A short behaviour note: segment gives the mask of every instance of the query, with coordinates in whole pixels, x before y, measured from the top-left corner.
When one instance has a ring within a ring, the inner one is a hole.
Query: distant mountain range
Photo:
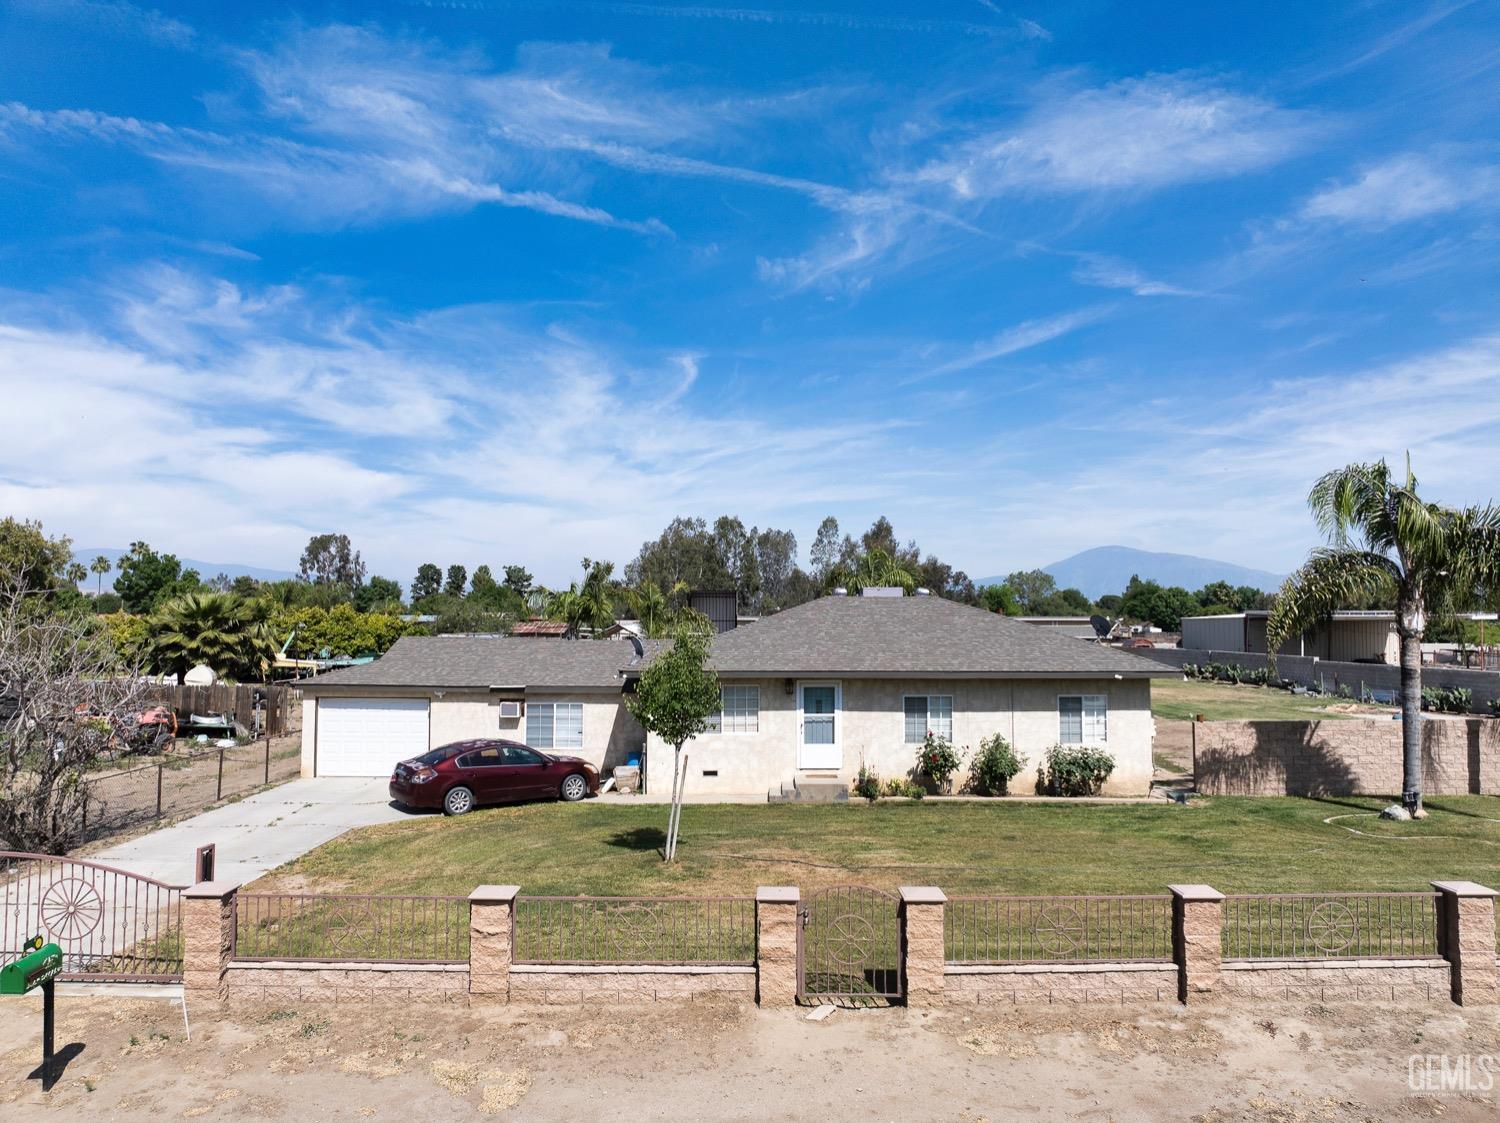
[[[1144,580],[1154,580],[1165,586],[1180,586],[1194,591],[1213,581],[1223,580],[1234,586],[1250,585],[1267,592],[1274,591],[1281,586],[1285,576],[1213,559],[1181,554],[1151,552],[1120,546],[1105,546],[1087,550],[1042,568],[1054,577],[1059,588],[1077,588],[1093,600],[1103,595],[1121,593],[1133,574]],[[977,584],[998,584],[1004,581],[1004,575],[980,580]]]
[[[296,573],[292,571],[247,566],[235,563],[208,562],[179,556],[183,569],[196,570],[202,580],[206,581],[222,573],[231,578],[246,575],[261,581],[276,581],[295,577]],[[87,566],[97,557],[102,555],[115,564],[127,550],[115,548],[74,547],[73,559]],[[92,590],[98,587],[98,577],[91,573],[87,579],[79,585],[81,589]],[[104,575],[103,587],[106,591],[113,588],[114,572]]]

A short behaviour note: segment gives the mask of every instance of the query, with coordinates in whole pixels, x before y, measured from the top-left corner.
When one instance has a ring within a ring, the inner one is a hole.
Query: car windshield
[[[430,751],[413,759],[417,763],[430,767],[441,763],[453,754],[453,748],[445,746]]]

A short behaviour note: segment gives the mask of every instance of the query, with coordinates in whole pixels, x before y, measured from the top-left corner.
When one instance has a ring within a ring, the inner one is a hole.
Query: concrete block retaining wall
[[[1094,1005],[1113,1005],[1178,1001],[1179,969],[1171,963],[1155,964],[1096,963],[1075,965],[1038,965],[948,966],[944,972],[944,1001],[950,1005],[1039,1004]]]
[[[1402,788],[1402,723],[1395,721],[1334,720],[1330,721],[1214,721],[1193,723],[1194,771],[1196,790],[1210,795],[1281,796],[1398,795]],[[1435,719],[1422,721],[1423,789],[1427,795],[1500,794],[1500,719]]]
[[[427,1002],[467,1004],[469,992],[469,965],[350,963],[327,964],[291,961],[253,962],[231,960],[226,975],[228,1000],[364,1002]]]
[[[1222,964],[1221,989],[1225,998],[1309,1001],[1449,1002],[1451,993],[1451,966],[1445,960],[1361,960],[1357,961],[1337,960],[1286,962],[1262,960],[1227,961]]]
[[[555,1005],[610,1004],[722,1000],[752,1003],[756,1000],[756,967],[553,966],[516,965],[511,968],[509,998],[511,1002]]]

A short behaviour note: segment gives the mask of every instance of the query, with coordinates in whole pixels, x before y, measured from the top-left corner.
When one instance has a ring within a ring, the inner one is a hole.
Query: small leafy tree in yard
[[[980,741],[979,751],[971,763],[971,785],[975,790],[985,794],[1008,795],[1008,783],[1023,769],[1027,758],[1022,754],[1018,754],[1008,740],[1002,734],[996,733]]]
[[[961,762],[960,755],[946,737],[928,732],[917,753],[916,771],[932,780],[938,789],[942,789],[959,767]]]
[[[628,697],[628,708],[646,730],[674,747],[674,770],[672,795],[664,859],[669,862],[675,859],[681,803],[686,774],[682,764],[682,745],[708,728],[707,718],[720,710],[721,701],[718,677],[707,665],[710,634],[694,621],[678,630],[671,648],[656,657],[641,674],[635,694]]]
[[[854,788],[856,794],[870,801],[878,799],[881,794],[882,787],[879,775],[862,762],[856,777]]]
[[[0,848],[60,854],[81,843],[85,811],[94,797],[82,779],[87,770],[128,731],[130,718],[142,708],[143,682],[118,660],[107,632],[82,613],[52,612],[14,580],[0,588]]]
[[[1055,745],[1044,754],[1042,767],[1038,774],[1038,791],[1042,794],[1075,797],[1096,795],[1111,774],[1115,764],[1113,756],[1105,750],[1097,747],[1078,745]]]

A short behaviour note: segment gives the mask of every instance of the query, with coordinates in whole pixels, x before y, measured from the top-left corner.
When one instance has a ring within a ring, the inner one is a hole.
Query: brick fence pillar
[[[470,910],[470,965],[469,994],[508,1002],[510,993],[509,980],[513,957],[514,910],[519,887],[514,885],[481,885],[469,894]]]
[[[1223,894],[1207,885],[1190,884],[1168,886],[1173,898],[1173,940],[1174,958],[1179,970],[1179,1000],[1185,1003],[1209,998],[1218,989],[1222,967]]]
[[[758,979],[758,1003],[764,1007],[791,1006],[795,1004],[798,988],[798,939],[801,920],[799,915],[800,891],[797,887],[775,887],[761,886],[756,891],[756,922],[757,928],[756,959]]]
[[[1469,881],[1438,881],[1431,883],[1440,896],[1438,921],[1439,951],[1450,964],[1452,1000],[1458,1005],[1500,1002],[1500,972],[1497,968],[1495,890]]]
[[[938,887],[904,886],[900,888],[901,906],[902,942],[907,1003],[914,1007],[941,1005],[944,999],[945,955],[945,913],[946,895]]]
[[[182,944],[184,997],[218,1002],[228,998],[227,973],[234,945],[235,899],[239,884],[225,881],[210,881],[196,884],[182,891]]]

